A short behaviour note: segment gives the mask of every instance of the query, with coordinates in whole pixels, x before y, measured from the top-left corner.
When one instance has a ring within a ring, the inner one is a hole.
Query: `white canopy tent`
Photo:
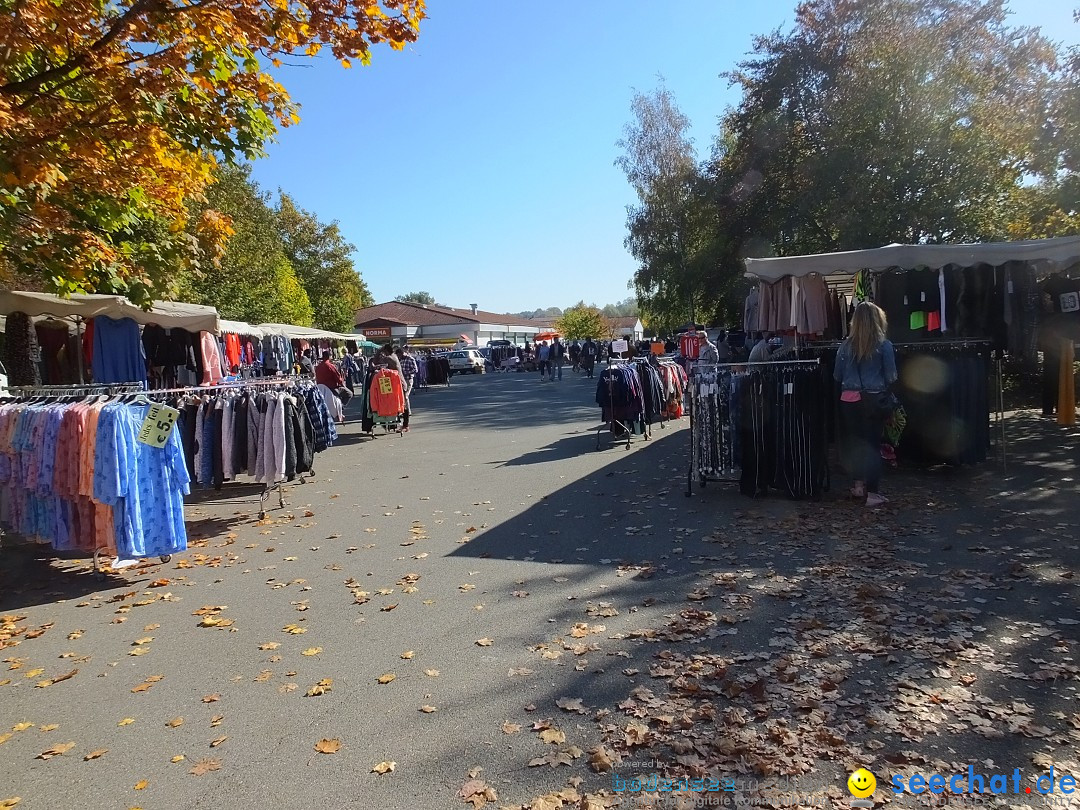
[[[262,328],[244,322],[225,320],[219,320],[221,332],[260,338],[265,334]]]
[[[47,316],[81,321],[100,316],[106,316],[116,319],[129,318],[142,325],[154,324],[167,328],[182,328],[191,331],[208,331],[216,334],[220,331],[217,310],[212,307],[176,302],[155,302],[151,310],[144,310],[121,296],[88,294],[74,294],[68,298],[46,293],[18,291],[0,291],[0,315],[9,315],[14,312],[23,312],[32,317]]]
[[[366,340],[363,334],[355,333],[340,333],[307,327],[303,327],[284,324],[266,323],[258,326],[264,334],[278,334],[292,339],[315,340],[323,339],[328,340],[343,341],[347,340],[360,341]]]
[[[965,267],[983,264],[998,266],[1014,260],[1030,263],[1038,272],[1055,272],[1080,263],[1080,236],[1065,237],[1009,242],[995,242],[968,244],[927,244],[911,245],[893,244],[871,249],[833,253],[745,260],[747,277],[771,282],[787,276],[801,277],[812,274],[829,275],[852,275],[861,270],[882,271],[896,268],[907,269],[921,268],[938,269],[952,264]]]

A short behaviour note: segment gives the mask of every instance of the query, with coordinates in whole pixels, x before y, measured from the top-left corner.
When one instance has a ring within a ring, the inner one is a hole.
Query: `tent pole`
[[[78,380],[79,384],[84,384],[85,380],[82,339],[82,331],[83,319],[80,315],[75,317],[77,342],[76,349],[77,358]]]
[[[1002,360],[1000,352],[998,352],[997,361],[998,405],[1000,426],[1001,430],[1001,446],[1003,471],[1007,470],[1007,444],[1004,403],[1003,394],[1003,377]]]

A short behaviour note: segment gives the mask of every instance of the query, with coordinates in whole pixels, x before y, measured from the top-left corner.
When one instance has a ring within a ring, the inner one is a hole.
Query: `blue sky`
[[[722,77],[750,48],[755,35],[792,25],[796,0],[684,0],[680,2],[629,0],[536,3],[511,0],[431,0],[419,41],[401,53],[379,48],[371,66],[345,69],[332,60],[301,61],[280,71],[280,79],[301,106],[302,123],[281,132],[268,157],[255,163],[254,178],[271,193],[280,187],[323,220],[338,220],[346,237],[357,246],[356,263],[378,302],[413,290],[428,290],[442,304],[504,312],[570,305],[580,299],[601,305],[626,298],[636,263],[623,247],[626,207],[635,197],[614,161],[634,90],[650,91],[662,76],[691,122],[698,149],[707,152],[721,113],[739,100]],[[1080,43],[1080,26],[1071,21],[1080,0],[1012,0],[1015,22],[1041,26],[1053,39]]]

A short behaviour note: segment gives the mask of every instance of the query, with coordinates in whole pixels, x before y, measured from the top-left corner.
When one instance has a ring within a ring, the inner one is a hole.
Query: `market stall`
[[[1001,358],[1007,354],[1035,363],[1041,348],[1046,370],[1053,375],[1051,397],[1060,397],[1059,421],[1070,425],[1075,417],[1072,402],[1072,346],[1080,337],[1080,280],[1073,278],[1080,263],[1080,236],[1037,240],[955,245],[889,245],[874,249],[823,254],[746,260],[746,276],[758,282],[744,303],[745,330],[794,337],[800,358],[818,358],[830,369],[836,346],[846,335],[851,312],[859,300],[872,300],[887,313],[890,337],[897,349],[901,400],[911,416],[902,441],[909,456],[928,462],[969,463],[984,460],[989,443],[989,411],[998,410],[1003,462],[1006,438],[1001,386]],[[993,370],[997,371],[996,385],[986,384]]]

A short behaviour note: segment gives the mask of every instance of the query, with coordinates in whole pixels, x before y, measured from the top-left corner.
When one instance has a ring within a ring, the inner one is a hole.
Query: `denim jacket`
[[[850,341],[843,342],[838,351],[834,369],[834,378],[841,383],[842,390],[849,391],[882,392],[897,380],[894,346],[887,339],[877,348],[872,356],[861,362],[856,361]]]

